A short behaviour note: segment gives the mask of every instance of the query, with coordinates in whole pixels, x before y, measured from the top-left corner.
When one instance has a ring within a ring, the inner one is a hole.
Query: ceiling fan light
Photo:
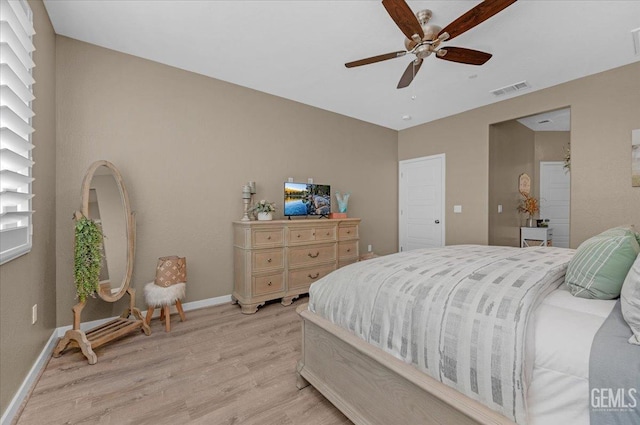
[[[432,53],[431,46],[429,45],[425,44],[421,45],[416,49],[414,53],[418,58],[423,59],[427,57]]]

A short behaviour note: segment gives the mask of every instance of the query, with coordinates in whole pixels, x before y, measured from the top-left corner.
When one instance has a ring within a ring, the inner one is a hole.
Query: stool
[[[181,299],[185,297],[186,285],[184,282],[174,284],[167,287],[163,287],[155,284],[154,281],[146,284],[144,289],[145,297],[148,308],[145,320],[147,325],[150,323],[155,307],[162,308],[160,317],[161,321],[165,319],[165,331],[170,333],[170,305],[175,304],[181,320],[185,322],[186,318],[182,308]]]

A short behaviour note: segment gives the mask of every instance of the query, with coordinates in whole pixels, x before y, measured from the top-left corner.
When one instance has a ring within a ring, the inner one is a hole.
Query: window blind
[[[26,0],[0,0],[0,265],[30,251],[32,244],[32,168],[33,164],[31,136],[34,131],[31,121],[34,114],[31,106],[34,99],[32,87],[35,82],[32,76],[32,70],[35,65],[32,59],[32,53],[35,49],[32,40],[34,33],[32,12]]]

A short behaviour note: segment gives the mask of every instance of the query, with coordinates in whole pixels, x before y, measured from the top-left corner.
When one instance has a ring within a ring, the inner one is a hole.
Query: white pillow
[[[640,345],[640,254],[636,259],[628,273],[624,281],[621,292],[621,307],[623,316],[625,320],[629,325],[633,333],[628,342],[632,344]]]

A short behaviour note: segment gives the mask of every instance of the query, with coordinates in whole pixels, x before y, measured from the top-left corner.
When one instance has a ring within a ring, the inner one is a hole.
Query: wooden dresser
[[[234,222],[234,288],[231,300],[240,304],[243,313],[252,314],[267,301],[282,298],[281,304],[288,306],[301,294],[308,293],[311,284],[336,269],[357,261],[359,257],[359,227],[360,219],[353,218],[345,219],[314,219]]]

